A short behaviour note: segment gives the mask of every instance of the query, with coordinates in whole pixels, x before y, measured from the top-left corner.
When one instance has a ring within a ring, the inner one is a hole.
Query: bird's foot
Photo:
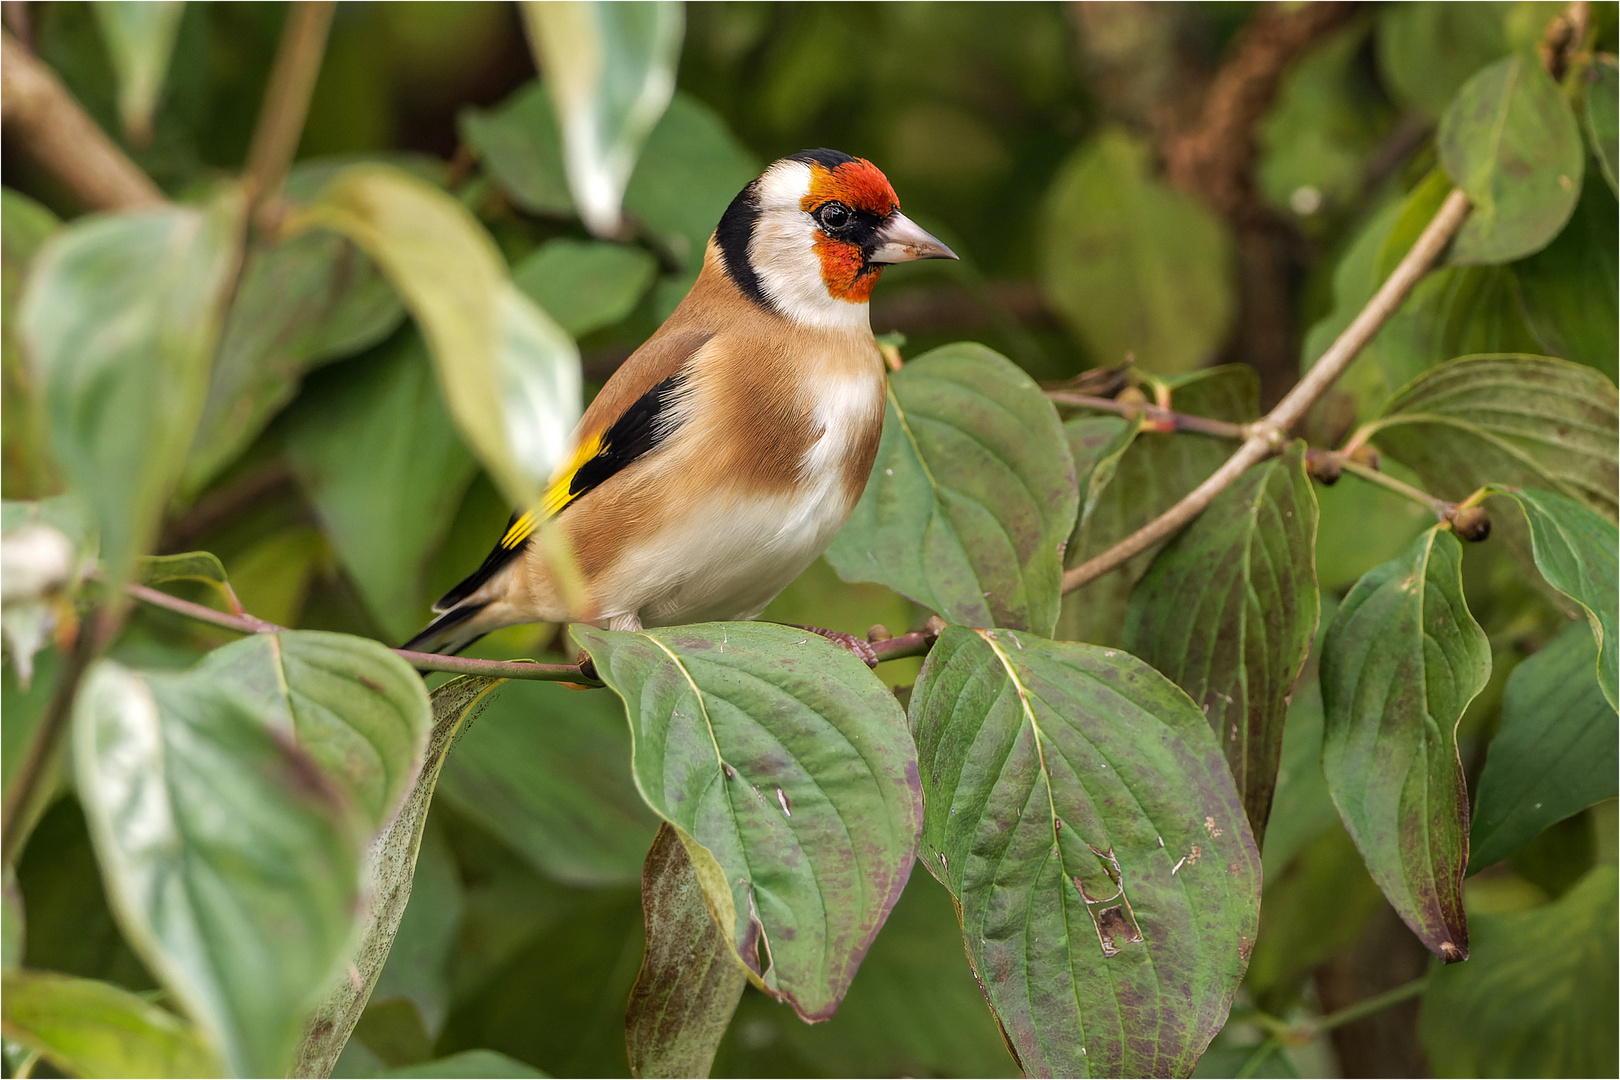
[[[878,655],[867,640],[852,634],[809,625],[793,624],[784,624],[819,635],[851,652],[870,668],[875,668],[879,661]]]

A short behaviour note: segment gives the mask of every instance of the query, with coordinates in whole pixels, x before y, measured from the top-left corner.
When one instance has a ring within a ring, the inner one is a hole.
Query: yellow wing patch
[[[542,498],[540,506],[525,512],[511,525],[500,541],[500,547],[507,549],[516,548],[531,536],[540,522],[553,517],[568,505],[576,495],[571,490],[572,480],[581,468],[599,454],[602,448],[602,439],[599,435],[592,437],[581,444],[565,467],[556,473]]]

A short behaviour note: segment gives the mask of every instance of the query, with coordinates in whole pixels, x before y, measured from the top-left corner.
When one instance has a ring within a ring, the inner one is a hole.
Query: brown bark
[[[119,210],[161,205],[165,200],[162,192],[91,119],[53,72],[8,33],[0,35],[0,114],[9,140],[64,183],[92,210]]]
[[[1239,265],[1240,312],[1236,338],[1228,356],[1253,365],[1261,375],[1263,403],[1277,401],[1298,378],[1299,329],[1295,324],[1296,292],[1302,273],[1301,242],[1293,226],[1263,203],[1255,184],[1256,128],[1270,108],[1287,71],[1309,48],[1340,27],[1357,11],[1358,3],[1325,0],[1289,10],[1267,5],[1241,33],[1230,54],[1197,98],[1203,105],[1186,117],[1177,117],[1168,103],[1158,113],[1159,143],[1168,179],[1179,188],[1199,198],[1227,220],[1234,231]]]

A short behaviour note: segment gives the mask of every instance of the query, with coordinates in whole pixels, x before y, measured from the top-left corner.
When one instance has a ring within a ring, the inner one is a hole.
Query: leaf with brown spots
[[[1488,639],[1467,608],[1461,581],[1461,544],[1452,533],[1436,526],[1426,531],[1400,556],[1367,572],[1346,597],[1323,636],[1320,673],[1325,719],[1322,766],[1333,798],[1373,877],[1400,916],[1429,949],[1449,962],[1466,958],[1468,943],[1461,888],[1468,857],[1468,801],[1455,733],[1462,712],[1490,678],[1491,652]]]
[[[645,862],[642,880],[642,902],[646,926],[646,949],[640,972],[631,993],[626,1020],[626,1042],[633,1077],[706,1077],[747,981],[746,972],[712,918],[690,858],[677,830],[665,822],[659,829]]]
[[[1021,1066],[1032,1076],[1186,1075],[1224,1022],[1259,924],[1260,861],[1239,796],[1203,714],[1176,685],[1124,651],[1046,640],[1021,632],[950,627],[930,653],[911,699],[910,722],[918,746],[926,809],[920,858],[957,899],[967,954]]]
[[[1006,358],[979,344],[960,343],[939,348],[909,363],[891,377],[882,439],[870,479],[847,524],[825,555],[845,581],[877,581],[935,611],[949,621],[978,626],[1009,626],[1051,633],[1060,614],[1064,548],[1075,520],[1079,497],[1069,448],[1054,408],[1034,381]]]
[[[602,679],[625,703],[633,740],[632,767],[637,786],[650,807],[681,834],[715,923],[722,927],[758,986],[792,1005],[806,1020],[830,1018],[910,875],[922,813],[915,754],[898,701],[854,654],[802,629],[762,623],[712,623],[624,633],[574,627]]]
[[[1201,706],[1225,753],[1257,838],[1263,838],[1279,765],[1288,694],[1307,657],[1319,609],[1315,571],[1316,500],[1303,467],[1303,443],[1297,443],[1287,454],[1249,469],[1161,552],[1131,598],[1124,645],[1179,685]]]

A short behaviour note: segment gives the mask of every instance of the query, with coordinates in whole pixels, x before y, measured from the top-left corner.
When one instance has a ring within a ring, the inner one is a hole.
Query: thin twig
[[[1245,425],[1182,413],[1155,405],[1139,402],[1135,403],[1059,390],[1048,390],[1045,395],[1054,403],[1110,412],[1128,419],[1143,416],[1155,422],[1155,430],[1196,432],[1220,437],[1240,440],[1246,438],[1249,433]]]
[[[1316,1033],[1323,1033],[1360,1020],[1421,994],[1427,987],[1428,979],[1426,975],[1412,981],[1324,1016],[1312,1025]]]
[[[419,670],[525,680],[600,684],[599,680],[586,673],[579,664],[550,664],[527,661],[498,661],[428,653],[392,648],[394,653]],[[131,583],[124,588],[136,600],[209,624],[243,634],[286,632],[286,628],[248,614],[235,615],[179,598],[146,585]],[[938,637],[938,628],[931,627],[870,645],[881,661],[924,655]]]
[[[1261,1066],[1282,1047],[1282,1043],[1275,1037],[1268,1037],[1253,1050],[1250,1055],[1233,1075],[1240,1080],[1255,1076]]]
[[[526,661],[498,661],[418,652],[404,649],[391,649],[418,670],[538,681],[593,682],[577,664],[548,664]],[[203,622],[244,634],[273,633],[285,632],[286,628],[248,614],[234,615],[176,597],[145,585],[134,583],[125,586],[130,595],[143,602]]]
[[[1099,577],[1176,532],[1204,510],[1229,485],[1247,469],[1283,447],[1287,435],[1319,397],[1328,390],[1399,306],[1450,241],[1470,210],[1470,201],[1460,189],[1453,189],[1411,249],[1363,309],[1293,389],[1263,420],[1250,427],[1251,435],[1224,465],[1169,510],[1104,552],[1067,571],[1062,581],[1065,594]]]
[[[75,701],[84,674],[116,629],[117,616],[95,607],[83,619],[73,646],[57,676],[50,700],[7,792],[0,815],[0,864],[12,867],[18,854],[24,824],[58,755],[61,743],[69,727]]]
[[[1403,482],[1381,471],[1347,458],[1342,458],[1337,462],[1343,471],[1383,487],[1402,496],[1425,506],[1443,520],[1448,519],[1450,513],[1455,509],[1455,505]]]
[[[91,210],[121,210],[161,205],[166,200],[162,192],[94,122],[50,68],[32,54],[9,33],[0,33],[0,115],[6,128],[25,152],[65,185]]]
[[[244,180],[251,215],[279,194],[301,137],[320,67],[336,0],[311,0],[290,5],[247,159]]]

